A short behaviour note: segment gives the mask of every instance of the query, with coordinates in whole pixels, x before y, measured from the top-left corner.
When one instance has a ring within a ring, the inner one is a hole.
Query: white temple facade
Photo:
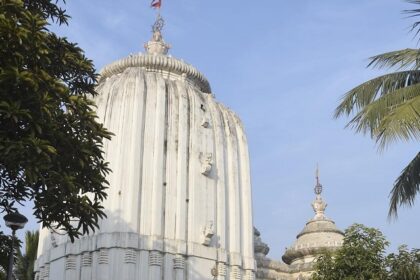
[[[99,230],[72,243],[67,237],[52,233],[45,229],[41,230],[36,269],[36,280],[71,280],[113,280],[149,279],[153,280],[254,279],[255,268],[250,175],[247,140],[240,120],[232,111],[216,101],[206,78],[194,67],[167,54],[169,46],[163,41],[161,34],[162,22],[160,17],[154,27],[153,39],[145,44],[146,54],[131,55],[108,65],[101,71],[96,100],[98,116],[105,127],[115,134],[111,141],[105,142],[105,155],[112,171],[107,178],[110,184],[108,199],[103,203],[108,218],[101,221]]]

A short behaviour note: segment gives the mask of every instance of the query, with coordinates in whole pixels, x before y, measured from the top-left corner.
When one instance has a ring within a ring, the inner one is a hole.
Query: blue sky
[[[224,103],[237,112],[243,121],[247,132],[250,152],[254,210],[254,223],[262,233],[262,238],[271,248],[270,257],[279,258],[313,214],[310,204],[314,198],[313,190],[316,162],[320,165],[321,181],[324,186],[324,197],[329,205],[326,212],[342,230],[354,222],[380,228],[392,243],[391,250],[402,244],[420,248],[419,203],[412,209],[401,209],[398,221],[387,222],[388,194],[396,177],[418,151],[418,143],[395,143],[382,153],[370,138],[344,129],[346,119],[335,120],[331,117],[340,97],[353,87],[383,72],[366,69],[369,56],[393,50],[417,46],[417,41],[408,30],[413,20],[400,12],[415,6],[402,1],[389,0],[349,1],[326,0],[282,1],[275,0],[255,1],[242,1],[163,0],[162,14],[167,24],[164,30],[165,40],[172,45],[171,54],[192,64],[206,75],[218,100]],[[150,1],[68,0],[67,9],[72,18],[69,27],[53,28],[80,45],[98,69],[115,60],[143,50],[143,45],[150,37],[150,29],[156,13],[149,8]],[[28,228],[36,228],[35,222],[31,222]]]

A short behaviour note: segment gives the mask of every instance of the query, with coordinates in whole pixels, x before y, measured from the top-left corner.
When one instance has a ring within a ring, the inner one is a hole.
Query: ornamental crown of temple
[[[164,20],[159,13],[155,22],[152,27],[152,33],[153,31],[152,39],[146,43],[145,44],[145,49],[147,53],[152,54],[157,54],[166,55],[171,47],[170,45],[166,43],[163,39],[162,32],[162,30],[165,24]]]

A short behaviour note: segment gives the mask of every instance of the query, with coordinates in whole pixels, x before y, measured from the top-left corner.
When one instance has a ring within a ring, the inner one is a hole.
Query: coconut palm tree
[[[35,275],[34,274],[34,263],[36,259],[37,251],[39,236],[39,232],[37,231],[32,232],[28,230],[25,234],[25,252],[24,256],[19,250],[16,266],[14,273],[15,273],[17,279],[22,280],[33,280]]]
[[[368,134],[377,141],[380,149],[384,149],[388,144],[398,140],[407,141],[411,140],[418,141],[420,137],[420,49],[404,49],[385,53],[371,57],[368,67],[393,69],[397,71],[370,80],[356,87],[345,94],[335,112],[335,118],[342,116],[353,116],[347,125],[361,133]],[[396,180],[390,194],[389,217],[397,216],[398,207],[402,205],[412,206],[416,196],[420,191],[420,153],[417,153],[413,159],[402,171],[400,175]],[[406,11],[414,17],[420,16],[420,8]],[[420,29],[420,22],[415,22],[411,29],[419,35]],[[420,0],[408,0],[412,4],[420,5]]]

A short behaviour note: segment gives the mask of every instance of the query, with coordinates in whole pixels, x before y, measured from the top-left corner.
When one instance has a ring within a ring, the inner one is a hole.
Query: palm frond
[[[372,56],[368,67],[385,68],[395,68],[399,70],[408,69],[407,71],[401,71],[384,75],[370,80],[352,89],[343,96],[334,114],[335,119],[344,115],[353,117],[347,125],[354,128],[357,132],[370,133],[371,137],[375,139],[382,150],[387,144],[396,140],[420,140],[420,49],[404,49]],[[420,154],[419,152],[404,170],[396,181],[390,195],[389,217],[396,216],[398,207],[402,205],[413,205],[415,197],[420,191]],[[414,17],[420,17],[420,8],[403,11]],[[411,31],[416,31],[416,37],[420,32],[420,20],[412,25]],[[420,5],[420,0],[405,0],[410,3]]]
[[[412,118],[417,116],[415,114],[407,115],[402,113],[409,111],[410,114],[412,109],[410,105],[409,101],[420,97],[420,83],[411,86],[399,89],[381,97],[367,105],[361,110],[356,115],[347,125],[347,127],[353,127],[357,132],[370,133],[372,138],[381,138],[385,141],[388,135],[384,133],[387,128],[384,124],[384,120],[387,120],[390,124],[396,121],[390,122],[389,115],[393,115],[394,121],[396,117],[400,118],[398,124],[402,125],[408,120],[411,125],[413,122],[419,124],[419,117],[416,122]],[[395,110],[399,112],[398,114],[394,114]]]
[[[37,251],[39,236],[39,232],[37,231],[31,232],[33,231],[27,231],[25,235],[25,254],[19,253],[15,269],[15,273],[18,279],[23,280],[30,279],[34,279],[34,264],[36,259]]]
[[[339,105],[335,110],[334,117],[337,118],[343,115],[349,115],[362,109],[374,101],[379,97],[383,96],[392,92],[415,84],[420,83],[420,70],[411,70],[409,71],[403,71],[387,74],[370,80],[356,87],[348,92],[343,96]]]
[[[390,194],[390,206],[388,216],[389,218],[393,217],[397,217],[398,212],[398,207],[404,205],[412,206],[415,200],[415,196],[420,192],[420,152],[415,157],[402,172],[396,181],[392,190]]]
[[[373,67],[381,69],[382,68],[390,68],[397,67],[397,69],[411,68],[412,69],[420,69],[420,49],[411,49],[407,48],[407,49],[389,52],[377,55],[370,58],[371,61],[368,65],[368,67],[372,66]]]
[[[404,10],[403,12],[407,14],[411,14],[411,17],[416,17],[420,16],[420,9],[411,9],[409,10]],[[411,28],[411,31],[415,31],[416,29],[415,35],[417,36],[420,32],[420,21],[416,21],[418,22],[414,22]],[[417,5],[420,5],[420,1],[418,0],[406,0],[406,2]]]
[[[420,140],[420,96],[417,97],[405,102],[398,106],[382,119],[380,125],[374,133],[377,135],[376,139],[379,144],[380,148],[384,148],[388,143],[398,140]]]
[[[38,245],[39,237],[39,231],[27,231],[25,234],[25,254],[30,258],[35,260],[36,258]]]

